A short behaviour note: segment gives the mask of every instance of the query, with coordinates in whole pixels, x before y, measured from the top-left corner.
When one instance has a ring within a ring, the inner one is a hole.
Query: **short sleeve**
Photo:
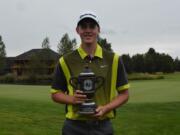
[[[126,71],[124,66],[123,61],[121,57],[119,57],[118,64],[117,78],[117,82],[116,85],[117,91],[119,91],[129,89],[129,85]]]
[[[67,84],[65,76],[60,64],[59,62],[56,66],[54,73],[54,75],[51,88],[51,93],[56,93],[61,91],[62,92],[66,92],[67,90]]]

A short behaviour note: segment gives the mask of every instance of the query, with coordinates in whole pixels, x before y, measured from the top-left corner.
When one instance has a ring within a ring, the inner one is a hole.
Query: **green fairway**
[[[160,80],[142,81],[132,81],[131,84],[130,94],[130,98],[129,102],[131,103],[135,103],[156,102],[176,102],[180,101],[180,78],[179,80],[171,81],[167,79],[165,80]]]
[[[34,101],[34,100],[38,102],[39,101],[45,102],[49,102],[51,101],[50,98],[49,89],[50,91],[50,86],[39,86],[23,85],[0,85],[0,98],[5,98],[16,99],[30,101]]]
[[[116,135],[179,135],[180,133],[180,94],[180,73],[166,75],[164,80],[137,81],[130,82],[131,86],[130,93],[130,98],[129,103],[117,110],[117,117],[113,121]],[[59,135],[60,129],[63,123],[65,110],[63,105],[56,104],[52,102],[49,94],[50,86],[41,86],[19,85],[2,85],[1,83],[0,88],[0,135]]]

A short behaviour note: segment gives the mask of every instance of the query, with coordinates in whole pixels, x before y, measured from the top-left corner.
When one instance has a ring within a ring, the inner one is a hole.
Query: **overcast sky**
[[[145,53],[151,46],[157,51],[161,53],[168,53],[175,58],[176,56],[180,57],[180,0],[88,0],[17,0],[0,0],[0,33],[6,46],[7,56],[15,56],[20,54],[33,48],[41,48],[41,44],[46,35],[50,40],[50,45],[53,50],[57,51],[57,45],[64,33],[68,33],[71,39],[75,37],[80,44],[80,40],[75,30],[78,17],[80,13],[87,10],[95,12],[99,17],[101,29],[101,36],[108,39],[111,44],[114,51],[119,54],[129,53],[131,55],[138,53]]]

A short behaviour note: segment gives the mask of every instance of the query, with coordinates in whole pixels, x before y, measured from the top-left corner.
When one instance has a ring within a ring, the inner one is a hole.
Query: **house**
[[[6,73],[10,72],[18,76],[21,76],[25,74],[31,70],[32,66],[29,65],[34,62],[34,58],[39,60],[37,65],[42,65],[40,64],[45,63],[48,65],[44,67],[39,67],[35,65],[36,66],[32,68],[42,68],[37,70],[41,71],[45,69],[47,71],[46,74],[52,74],[54,70],[56,64],[60,56],[59,54],[54,51],[50,49],[32,49],[28,51],[21,54],[15,57],[7,58],[6,59],[6,66],[5,71]]]

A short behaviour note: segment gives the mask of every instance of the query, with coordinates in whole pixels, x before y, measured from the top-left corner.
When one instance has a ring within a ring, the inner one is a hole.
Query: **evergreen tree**
[[[6,57],[5,45],[3,41],[2,42],[2,38],[0,34],[0,57]]]
[[[111,43],[108,43],[106,38],[101,38],[99,35],[98,37],[98,44],[103,48],[109,51],[113,52],[113,51],[111,47]]]
[[[180,61],[178,57],[176,57],[176,60],[175,58],[174,63],[175,71],[180,71]]]
[[[50,47],[50,44],[49,39],[47,36],[43,41],[42,44],[42,48],[47,49],[51,48]]]
[[[157,70],[157,65],[156,58],[157,54],[154,48],[149,48],[148,52],[146,53],[145,54],[145,60],[144,58],[146,72],[151,73],[155,73]]]
[[[163,54],[165,53],[161,54],[162,67],[161,71],[167,73],[174,72],[174,62],[172,58],[172,57],[167,54]]]
[[[3,72],[5,64],[5,59],[6,55],[5,46],[4,41],[3,43],[2,38],[0,34],[0,74]]]
[[[57,48],[58,46],[58,53],[61,55],[63,55],[72,51],[75,49],[76,49],[76,44],[77,46],[76,39],[71,39],[73,40],[70,39],[68,34],[66,33],[65,33],[58,44]]]
[[[144,55],[142,54],[135,54],[137,55],[133,55],[132,58],[132,63],[133,71],[136,72],[145,72],[145,64]]]
[[[132,66],[133,68],[132,61],[132,60],[129,54],[123,54],[121,57],[123,61],[125,68],[127,72],[128,73],[132,73],[133,69]]]

